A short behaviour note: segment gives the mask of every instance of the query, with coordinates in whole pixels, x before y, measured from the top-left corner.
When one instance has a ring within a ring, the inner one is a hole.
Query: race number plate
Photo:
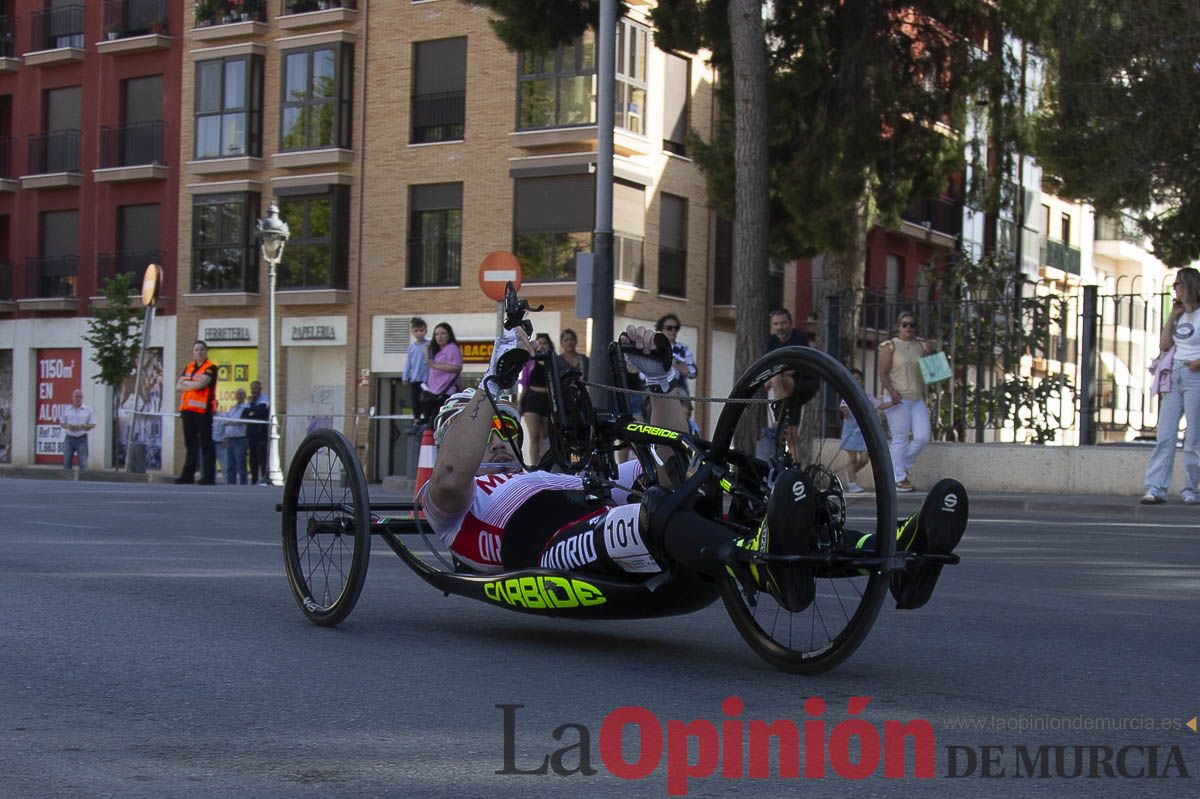
[[[661,568],[650,554],[643,541],[639,527],[639,504],[619,506],[609,510],[605,517],[604,528],[605,543],[609,557],[624,571],[634,573],[660,573]]]

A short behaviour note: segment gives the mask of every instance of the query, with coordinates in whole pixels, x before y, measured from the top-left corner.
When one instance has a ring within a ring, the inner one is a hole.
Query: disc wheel
[[[875,409],[851,374],[832,357],[809,347],[788,347],[773,351],[755,363],[734,387],[730,399],[763,398],[768,382],[779,376],[792,379],[797,394],[808,401],[774,403],[765,421],[746,404],[727,403],[718,419],[712,451],[715,462],[728,461],[736,484],[749,498],[734,498],[728,519],[743,526],[751,538],[763,518],[776,475],[792,464],[803,467],[820,495],[816,535],[818,554],[842,553],[865,557],[889,558],[895,551],[896,495],[890,453]],[[881,570],[841,569],[836,572],[824,567],[815,570],[816,598],[807,608],[793,612],[784,607],[770,592],[727,574],[722,582],[722,599],[737,629],[753,650],[773,666],[788,672],[810,674],[824,672],[846,659],[864,641],[885,597],[890,576]],[[859,424],[869,459],[875,497],[847,495],[843,479],[846,455],[839,455],[844,410]],[[755,440],[754,452],[736,448],[735,441]]]
[[[293,594],[306,616],[317,625],[333,626],[345,619],[354,608],[365,581],[371,544],[369,501],[365,477],[351,444],[341,433],[330,429],[318,429],[304,439],[293,459],[286,478],[282,510],[282,539],[286,571]]]

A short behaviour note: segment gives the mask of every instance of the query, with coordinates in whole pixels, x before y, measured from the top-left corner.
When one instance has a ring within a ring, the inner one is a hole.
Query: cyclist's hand
[[[1193,372],[1200,371],[1200,359],[1198,359],[1187,362],[1188,369]]]
[[[678,377],[678,373],[671,365],[673,360],[669,342],[663,334],[645,327],[629,325],[620,337],[620,344],[625,355],[627,363],[635,368],[645,376],[647,384],[656,386],[664,390]]]

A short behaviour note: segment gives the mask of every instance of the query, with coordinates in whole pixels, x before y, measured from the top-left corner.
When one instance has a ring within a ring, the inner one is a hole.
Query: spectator
[[[422,409],[422,417],[426,426],[430,426],[440,407],[450,395],[456,391],[459,377],[463,364],[463,357],[452,328],[448,323],[441,322],[434,327],[432,343],[426,344],[426,359],[429,370],[426,381],[422,385],[421,403]]]
[[[190,484],[194,482],[197,466],[201,469],[200,485],[214,485],[216,468],[213,440],[213,416],[216,406],[217,366],[208,359],[208,349],[204,340],[197,340],[193,348],[194,360],[186,365],[182,375],[177,381],[176,389],[182,393],[179,407],[186,451],[185,459],[180,476],[175,480],[175,484]]]
[[[250,392],[242,418],[264,423],[246,425],[246,435],[249,457],[249,484],[269,485],[268,464],[268,454],[267,450],[269,433],[270,405],[268,397],[262,394],[262,383],[256,380],[250,383]]]
[[[520,402],[520,410],[528,444],[529,462],[535,465],[542,456],[544,442],[547,436],[550,411],[550,399],[548,391],[548,377],[546,368],[541,362],[530,360],[523,371],[521,378],[522,392]],[[554,346],[548,334],[538,333],[533,343],[538,352],[554,352]]]
[[[858,483],[858,472],[869,465],[869,456],[863,433],[857,421],[851,413],[848,404],[843,400],[840,404],[840,411],[843,419],[841,435],[840,448],[847,456],[847,479],[846,492],[851,493],[864,493],[865,489]],[[864,376],[862,370],[853,367],[849,370],[860,386],[864,384]],[[868,399],[877,410],[882,404],[873,396],[868,395]]]
[[[428,378],[429,370],[427,362],[426,342],[427,324],[422,318],[415,317],[410,320],[410,330],[412,340],[407,350],[405,365],[402,374],[402,379],[409,383],[410,395],[414,418],[413,422],[414,428],[421,429],[424,425],[421,409],[421,386]]]
[[[578,339],[574,330],[567,328],[560,333],[560,342],[561,352],[555,356],[560,373],[569,370],[580,372],[586,379],[589,373],[589,360],[588,356],[578,353],[577,348]]]
[[[925,387],[919,365],[920,359],[934,351],[934,342],[918,338],[916,334],[916,318],[911,312],[901,312],[896,321],[896,336],[880,344],[878,364],[881,385],[892,404],[885,411],[891,435],[891,452],[897,492],[912,492],[914,488],[909,478],[909,473],[919,454],[930,441],[931,433],[928,409],[925,403]]]
[[[64,447],[64,469],[72,470],[73,460],[77,460],[79,471],[87,470],[88,454],[88,432],[94,428],[94,416],[91,408],[83,404],[83,392],[77,388],[72,394],[72,404],[64,410],[61,421],[61,427],[65,430]]]
[[[682,378],[681,387],[685,393],[690,393],[687,381],[697,379],[698,371],[693,354],[685,343],[676,341],[681,324],[679,319],[674,313],[669,313],[659,318],[654,329],[663,333],[670,340],[674,359],[674,366]]]
[[[801,391],[796,390],[797,379],[795,372],[785,372],[768,380],[766,387],[768,398],[773,401],[771,407],[775,417],[770,425],[776,426],[785,409],[787,410],[787,441],[794,454],[800,451],[798,424],[801,406],[810,399],[818,386],[817,378],[801,378]],[[766,341],[765,352],[769,353],[778,348],[792,346],[811,346],[805,332],[794,327],[793,317],[788,310],[780,308],[770,312],[768,319],[771,333]]]
[[[1160,351],[1166,353],[1172,349],[1169,388],[1161,394],[1156,442],[1145,473],[1146,493],[1140,500],[1142,504],[1160,504],[1165,503],[1171,480],[1180,417],[1186,417],[1186,429],[1183,446],[1185,485],[1181,493],[1184,504],[1197,505],[1197,484],[1200,480],[1200,271],[1188,266],[1178,271],[1174,283],[1174,304],[1160,332]]]
[[[244,418],[249,406],[245,389],[238,388],[235,393],[236,404],[226,413],[225,434],[225,477],[228,484],[247,485],[247,461],[248,449],[247,432],[248,425],[234,421]]]
[[[214,474],[215,482],[229,482],[227,460],[226,421],[225,412],[217,411],[213,414],[212,425],[212,438],[216,465]]]

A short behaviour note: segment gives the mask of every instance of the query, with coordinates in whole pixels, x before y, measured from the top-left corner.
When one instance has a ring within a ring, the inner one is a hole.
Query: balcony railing
[[[11,301],[13,298],[13,282],[12,278],[13,272],[13,264],[8,261],[0,261],[0,301]]]
[[[0,58],[12,58],[16,57],[15,37],[15,17],[5,15],[0,17]]]
[[[84,31],[85,7],[82,3],[38,11],[32,11],[31,16],[31,49],[35,51],[65,48],[83,49],[84,45]]]
[[[13,140],[9,138],[0,138],[0,179],[9,179],[13,178],[12,160]]]
[[[962,209],[956,201],[944,198],[916,202],[901,214],[902,219],[921,226],[927,226],[932,230],[952,236],[958,236],[962,231]]]
[[[1079,275],[1081,268],[1081,255],[1080,250],[1053,239],[1045,239],[1042,243],[1041,252],[1043,264],[1074,275]]]
[[[26,257],[26,295],[34,298],[45,299],[74,298],[76,294],[78,267],[78,256],[49,256],[47,257]]]
[[[100,164],[101,168],[112,168],[159,164],[165,164],[164,147],[165,121],[150,121],[146,122],[128,123],[117,126],[101,128],[101,141]]]
[[[1134,218],[1125,213],[1116,218],[1100,216],[1096,217],[1095,240],[1123,241],[1143,248],[1147,247],[1147,237],[1143,234]]]
[[[113,253],[102,253],[98,254],[97,275],[98,279],[97,286],[101,290],[107,280],[120,274],[130,274],[136,278],[135,285],[139,285],[146,268],[150,263],[162,264],[164,252],[160,250],[149,250],[145,251],[120,251]]]
[[[104,7],[104,30],[106,39],[114,39],[168,32],[168,12],[166,0],[106,0]]]
[[[351,9],[357,9],[357,0],[281,0],[281,8],[280,15],[287,15],[312,12],[322,10],[342,8]]]
[[[28,146],[28,166],[30,174],[42,174],[68,172],[79,172],[82,132],[78,130],[61,130],[29,135]]]
[[[253,21],[266,22],[266,0],[197,0],[195,7],[195,22],[198,27]]]
[[[413,128],[412,139],[413,143],[424,143],[461,140],[464,136],[465,106],[465,91],[448,92],[417,95],[413,97]]]

